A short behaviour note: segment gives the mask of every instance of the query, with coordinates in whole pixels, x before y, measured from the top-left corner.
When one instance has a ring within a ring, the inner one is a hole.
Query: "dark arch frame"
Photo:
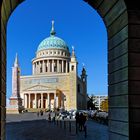
[[[83,0],[91,5],[95,9],[96,9],[102,18],[106,26],[108,34],[108,88],[109,94],[108,92],[109,98],[109,140],[137,140],[140,138],[135,136],[139,135],[140,125],[140,73],[139,75],[140,67],[140,9],[138,2],[134,1],[129,2],[126,0]],[[0,24],[1,28],[0,29],[1,33],[0,44],[0,114],[0,139],[5,140],[5,123],[6,115],[5,111],[6,101],[6,32],[7,22],[11,14],[14,10],[23,0],[0,0],[0,5],[1,11],[0,15],[1,19]]]

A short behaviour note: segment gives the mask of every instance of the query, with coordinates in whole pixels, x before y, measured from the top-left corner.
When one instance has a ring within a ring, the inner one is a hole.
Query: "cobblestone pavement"
[[[36,113],[24,113],[26,114],[12,115],[7,115],[6,132],[6,140],[108,140],[108,127],[105,125],[99,124],[93,121],[87,121],[87,136],[85,139],[85,134],[82,130],[82,132],[77,131],[79,132],[76,134],[75,122],[73,121],[71,121],[71,126],[69,121],[64,122],[60,122],[56,123],[55,124],[51,122],[51,123],[46,120],[47,119],[47,115],[46,112],[43,116],[39,116],[39,118]],[[70,130],[71,127],[71,132]]]

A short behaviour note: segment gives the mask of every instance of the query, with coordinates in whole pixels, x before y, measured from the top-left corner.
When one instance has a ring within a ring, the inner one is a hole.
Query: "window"
[[[72,64],[71,70],[74,71],[74,66]]]

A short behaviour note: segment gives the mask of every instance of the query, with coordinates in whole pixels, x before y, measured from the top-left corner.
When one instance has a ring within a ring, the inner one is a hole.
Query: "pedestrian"
[[[79,125],[79,121],[80,115],[79,117],[79,112],[76,112],[76,117],[75,115],[76,123],[76,132],[77,134],[79,127],[80,129]]]
[[[37,111],[37,115],[39,118],[39,111]]]
[[[79,117],[79,125],[80,129],[79,127],[80,131],[85,130],[85,128],[87,117],[85,114],[81,113]]]
[[[79,116],[79,131],[82,131],[83,125],[83,113],[81,112]]]
[[[48,117],[48,121],[51,122],[51,115],[49,111]]]
[[[42,117],[43,115],[43,111],[41,109],[40,114]]]
[[[56,116],[55,112],[53,118],[53,122],[55,125]]]
[[[87,115],[88,114],[84,113],[83,118],[83,126],[85,134],[85,139],[87,136]]]

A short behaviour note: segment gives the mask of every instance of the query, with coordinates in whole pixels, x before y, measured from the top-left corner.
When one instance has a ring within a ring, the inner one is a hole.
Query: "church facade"
[[[75,54],[74,48],[72,48],[72,53],[70,53],[69,49],[65,41],[60,38],[56,36],[56,33],[54,29],[54,21],[52,21],[52,28],[50,34],[50,36],[43,40],[39,45],[37,49],[36,56],[32,61],[32,75],[26,76],[19,76],[19,80],[17,80],[18,84],[14,82],[13,83],[13,89],[15,89],[14,85],[19,85],[19,92],[20,97],[22,100],[22,105],[26,109],[48,109],[52,110],[57,108],[66,110],[75,109],[86,109],[87,105],[87,77],[85,68],[83,67],[80,78],[78,75],[78,63]],[[17,65],[19,70],[20,69],[18,64],[17,57],[16,58],[16,67]],[[15,73],[13,73],[13,79],[16,79],[14,78]]]

